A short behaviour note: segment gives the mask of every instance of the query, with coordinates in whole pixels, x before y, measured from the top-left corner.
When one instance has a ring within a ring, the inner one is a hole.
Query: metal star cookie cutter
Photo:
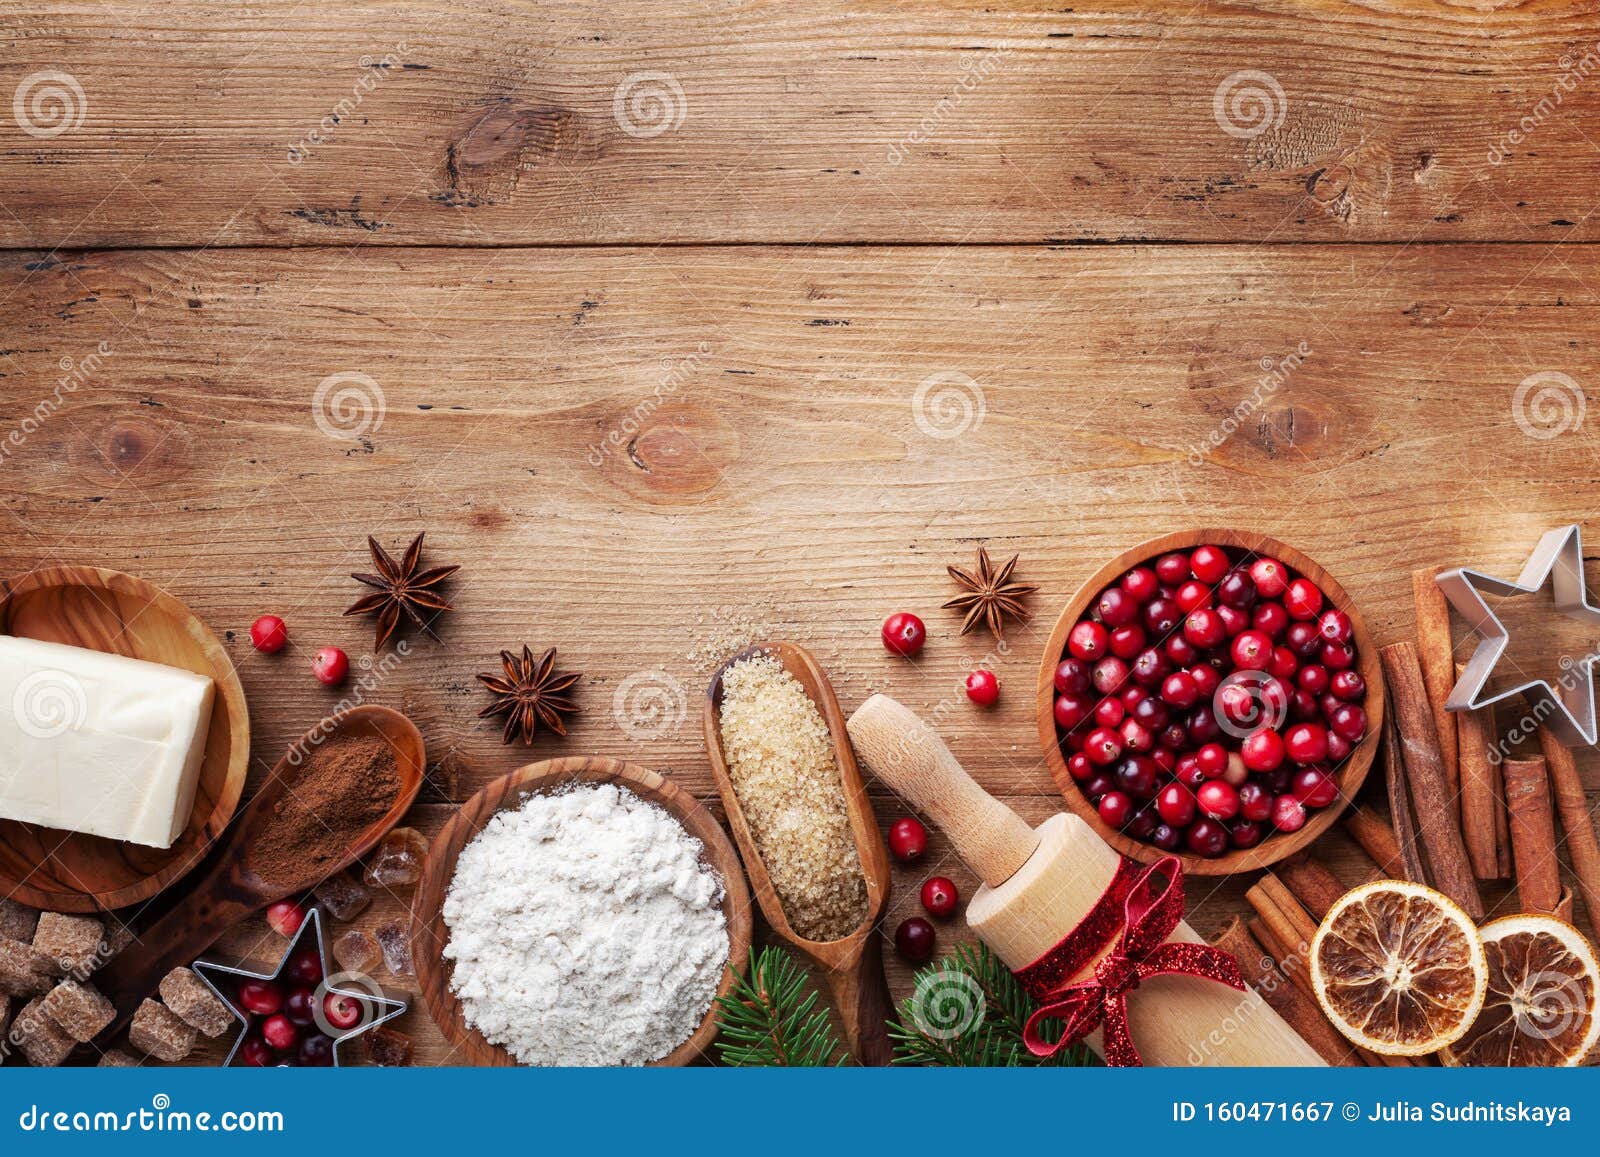
[[[250,1032],[252,1015],[239,1007],[235,999],[239,985],[246,980],[278,981],[289,961],[301,948],[308,936],[313,939],[323,967],[324,981],[318,985],[317,1027],[333,1038],[332,1067],[341,1067],[340,1050],[342,1045],[405,1013],[409,1004],[384,995],[372,979],[353,973],[329,972],[329,958],[322,926],[320,909],[312,907],[276,967],[266,971],[254,971],[245,966],[229,966],[206,961],[196,961],[191,969],[234,1014],[241,1026],[241,1030],[222,1067],[234,1067],[240,1049]],[[344,995],[360,1002],[363,1008],[363,1019],[353,1028],[340,1032],[325,1024],[320,1001],[328,994]]]
[[[1539,678],[1485,698],[1482,692],[1509,642],[1509,632],[1485,602],[1481,592],[1504,596],[1537,593],[1550,581],[1556,610],[1565,616],[1592,626],[1600,640],[1600,611],[1587,601],[1579,523],[1544,533],[1515,583],[1459,567],[1439,574],[1436,580],[1446,597],[1482,637],[1446,702],[1447,710],[1458,711],[1488,707],[1518,695],[1526,695],[1531,711],[1566,746],[1593,746],[1600,737],[1597,733],[1593,666],[1600,656],[1592,653],[1575,662],[1563,655],[1562,666],[1574,676],[1560,680],[1560,691]]]

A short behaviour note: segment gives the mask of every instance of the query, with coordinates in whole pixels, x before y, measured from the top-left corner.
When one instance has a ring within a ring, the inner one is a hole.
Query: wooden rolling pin
[[[968,924],[1012,970],[1022,969],[1053,947],[1078,923],[1104,891],[1117,868],[1120,857],[1082,821],[1069,814],[1058,814],[1035,829],[969,778],[942,741],[912,711],[884,695],[874,695],[848,721],[849,734],[860,762],[944,830],[967,865],[984,881],[966,908]],[[1129,1026],[1147,1066],[1323,1066],[1326,1061],[1253,990],[1242,991],[1198,977],[1167,975],[1148,980],[1129,999]],[[1186,923],[1181,923],[1170,940],[1205,943]],[[1099,1053],[1101,1035],[1096,1031],[1086,1042]],[[1092,975],[1092,964],[1073,980]]]

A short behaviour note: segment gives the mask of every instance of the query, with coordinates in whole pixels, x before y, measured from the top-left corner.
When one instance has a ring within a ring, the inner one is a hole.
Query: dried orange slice
[[[1310,950],[1310,972],[1317,1000],[1335,1027],[1353,1043],[1381,1055],[1412,1056],[1429,1054],[1459,1039],[1470,1027],[1484,1004],[1488,977],[1487,959],[1472,920],[1449,898],[1420,884],[1388,880],[1362,885],[1339,899],[1319,926]]]
[[[1497,919],[1480,929],[1489,969],[1487,996],[1482,1010],[1465,1035],[1441,1052],[1445,1064],[1465,1066],[1574,1066],[1580,1064],[1600,1039],[1600,965],[1589,942],[1574,927],[1550,915],[1524,914]]]

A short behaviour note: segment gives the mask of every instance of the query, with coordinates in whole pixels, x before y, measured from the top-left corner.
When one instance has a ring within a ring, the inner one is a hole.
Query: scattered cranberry
[[[266,921],[273,931],[286,938],[292,937],[298,932],[306,917],[306,910],[296,902],[286,900],[277,902],[269,906],[266,912]]]
[[[1194,756],[1201,773],[1208,779],[1220,778],[1228,764],[1228,752],[1218,743],[1209,743],[1202,746],[1196,751]]]
[[[936,937],[935,929],[929,921],[921,917],[911,917],[902,922],[898,927],[895,934],[896,951],[909,962],[918,963],[928,960],[933,954]]]
[[[269,981],[247,980],[241,983],[238,992],[239,1004],[245,1011],[258,1016],[269,1016],[279,1011],[283,1003],[283,992],[277,985]]]
[[[1187,668],[1193,666],[1199,658],[1199,651],[1180,633],[1174,633],[1167,637],[1163,647],[1168,658],[1176,665]]]
[[[902,817],[892,824],[888,833],[888,844],[891,852],[899,862],[910,864],[920,858],[926,850],[927,842],[927,830],[921,822],[913,817]]]
[[[297,1027],[283,1014],[277,1014],[267,1018],[262,1024],[261,1029],[264,1041],[276,1051],[285,1052],[295,1047],[299,1037]]]
[[[276,653],[286,645],[288,637],[286,625],[283,619],[274,615],[264,615],[253,621],[249,632],[252,645],[259,651],[266,653]]]
[[[295,953],[290,957],[283,970],[284,978],[299,985],[314,986],[322,981],[324,973],[322,961],[316,949],[304,949]]]
[[[953,913],[958,903],[959,897],[956,885],[950,879],[940,876],[934,876],[925,881],[920,889],[920,899],[923,907],[931,915],[938,917],[945,917]]]
[[[313,658],[312,667],[315,677],[325,685],[336,686],[343,682],[348,675],[349,667],[348,657],[340,648],[329,646],[318,649]]]
[[[356,1027],[361,1021],[363,1014],[362,1002],[352,996],[336,992],[329,992],[324,996],[323,1009],[324,1016],[329,1025],[342,1032]]]
[[[1298,578],[1289,584],[1283,599],[1284,606],[1291,618],[1299,620],[1309,620],[1315,617],[1323,606],[1323,594],[1315,584],[1304,578]]]
[[[1227,555],[1221,548],[1211,545],[1203,545],[1195,549],[1190,556],[1190,565],[1192,573],[1197,580],[1209,584],[1219,583],[1230,568],[1230,561]]]
[[[333,1064],[333,1040],[319,1033],[307,1036],[300,1044],[298,1052],[299,1065],[306,1067],[327,1067]]]
[[[989,670],[980,668],[969,673],[965,681],[965,688],[967,696],[971,701],[981,706],[991,706],[998,700],[1000,687],[997,677]]]
[[[897,612],[889,616],[882,625],[881,634],[883,644],[890,652],[903,656],[915,656],[922,648],[926,639],[926,629],[921,619],[916,615],[906,612]]]
[[[252,1036],[246,1039],[240,1047],[238,1055],[239,1062],[243,1065],[250,1067],[270,1067],[273,1063],[272,1050],[262,1038]]]

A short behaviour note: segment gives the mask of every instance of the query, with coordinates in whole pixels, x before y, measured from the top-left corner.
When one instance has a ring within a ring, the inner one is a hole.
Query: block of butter
[[[171,846],[187,827],[202,763],[214,694],[212,679],[170,666],[65,645],[0,635],[0,817],[163,849]]]

